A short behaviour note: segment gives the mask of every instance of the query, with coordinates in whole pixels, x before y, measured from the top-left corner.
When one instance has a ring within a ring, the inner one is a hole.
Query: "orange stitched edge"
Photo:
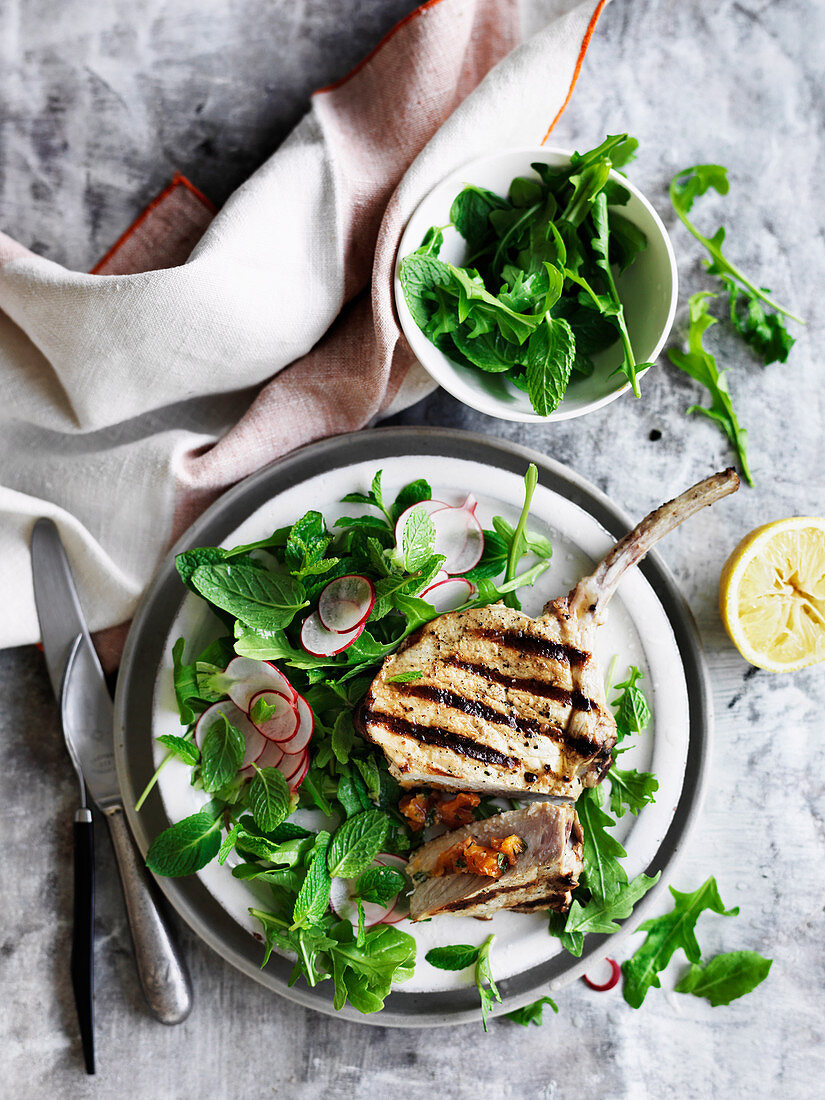
[[[437,6],[442,0],[427,0],[427,2],[415,9],[400,20],[358,64],[344,76],[336,81],[315,91],[312,95],[318,95],[330,92],[342,86],[364,68],[372,59],[394,36],[398,31],[432,7]]]
[[[90,274],[96,274],[118,251],[147,218],[177,187],[182,186],[189,190],[214,216],[218,211],[218,207],[182,174],[176,171],[170,182],[146,207],[136,219],[116,241],[92,269]]]
[[[586,53],[599,18],[608,0],[600,0],[590,20],[583,39],[572,78],[566,98],[548,128],[540,145],[545,144],[559,119],[565,110],[569,103],[580,73]]]

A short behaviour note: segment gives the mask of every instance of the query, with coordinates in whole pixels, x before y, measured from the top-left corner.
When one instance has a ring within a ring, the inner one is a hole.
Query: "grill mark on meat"
[[[479,627],[473,633],[477,636],[503,646],[541,657],[581,667],[590,660],[590,654],[575,647],[546,639],[520,629],[502,630],[490,627]]]
[[[501,888],[494,887],[454,901],[438,907],[437,912],[459,911],[463,908],[485,904],[501,896],[516,893],[535,888],[536,883],[523,883]],[[570,874],[541,882],[541,888],[548,892],[541,900],[541,904],[546,904],[548,897],[564,896],[578,884],[575,877]],[[536,904],[531,899],[519,904],[528,905]]]
[[[573,707],[577,710],[586,712],[600,710],[597,704],[576,689],[571,691],[560,687],[550,682],[534,678],[513,676],[498,669],[472,662],[464,661],[457,657],[451,656],[444,659],[444,663],[499,683],[506,687],[546,698]]]
[[[555,723],[542,723],[532,719],[520,717],[513,712],[506,714],[475,699],[469,699],[455,692],[432,685],[410,684],[400,684],[398,694],[402,696],[413,696],[449,707],[492,724],[505,725],[524,736],[549,736],[559,741],[582,757],[589,758],[599,747],[599,742],[584,736],[577,736]],[[488,675],[492,679],[498,679],[493,670],[485,670],[485,666],[466,663],[451,658],[450,663],[467,671],[473,671],[482,676]],[[528,783],[537,781],[535,776]]]
[[[566,892],[562,893],[552,893],[544,897],[528,900],[520,903],[511,911],[518,912],[529,912],[538,909],[543,909],[548,908],[559,913],[564,913],[568,910],[570,903],[569,893]]]
[[[403,736],[409,737],[419,742],[448,749],[458,754],[486,763],[510,769],[519,767],[519,761],[490,747],[438,726],[427,726],[398,717],[367,709],[363,716],[364,724],[374,723],[383,726],[391,732]]]

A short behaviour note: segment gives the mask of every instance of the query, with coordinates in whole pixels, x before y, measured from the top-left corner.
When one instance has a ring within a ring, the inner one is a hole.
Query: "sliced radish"
[[[305,751],[295,754],[285,753],[282,758],[278,766],[284,777],[291,786],[296,785],[295,781],[296,777],[300,774],[301,780],[308,766],[309,758],[309,753]]]
[[[325,629],[334,633],[343,634],[351,632],[368,619],[374,605],[376,596],[374,584],[367,577],[356,574],[349,574],[330,581],[321,592],[318,604],[318,616]]]
[[[619,982],[621,975],[621,968],[614,958],[606,957],[603,961],[610,966],[611,973],[609,978],[604,983],[597,983],[586,974],[582,976],[583,981],[594,991],[608,991],[614,988]]]
[[[302,766],[291,777],[288,781],[289,786],[293,791],[297,791],[306,776],[310,766],[310,754],[305,752]]]
[[[349,919],[356,931],[358,926],[358,914],[355,889],[357,880],[333,878],[329,905],[340,919]],[[395,908],[398,898],[384,906],[370,902],[364,902],[365,927],[369,928],[380,923],[396,923],[389,920]],[[381,852],[372,863],[370,867],[395,866],[388,861],[397,858]],[[402,859],[398,868],[403,871],[405,863]],[[402,913],[396,920],[404,919]]]
[[[436,530],[434,553],[444,556],[443,568],[448,574],[453,575],[464,573],[475,566],[482,557],[484,546],[484,537],[482,527],[475,515],[477,503],[472,495],[468,496],[461,506],[453,507],[445,507],[432,513],[431,518]]]
[[[281,745],[276,742],[264,739],[264,750],[254,762],[258,768],[262,769],[266,767],[279,768],[285,754]],[[254,770],[251,766],[244,770],[244,774],[253,774]]]
[[[414,509],[419,508],[429,515],[437,511],[447,508],[448,506],[445,502],[438,500],[426,500],[411,506],[401,513],[396,523],[394,534],[395,538],[396,546],[401,546],[403,534],[407,522]]]
[[[396,897],[394,904],[387,916],[383,920],[383,924],[395,924],[408,917],[410,908],[409,897],[402,890]],[[378,864],[392,867],[406,875],[407,860],[395,854],[382,852],[375,858]]]
[[[269,740],[280,743],[288,742],[297,733],[300,723],[297,707],[280,692],[272,691],[261,691],[250,699],[249,717],[260,733]],[[257,721],[252,717],[260,704],[264,704],[268,710],[274,708],[273,713],[268,717]]]
[[[240,767],[241,771],[258,759],[267,744],[267,740],[253,724],[244,712],[237,707],[231,700],[222,700],[209,707],[200,717],[195,727],[194,736],[196,744],[201,749],[205,735],[217,722],[223,718],[240,731],[245,741],[245,753]]]
[[[297,755],[303,752],[309,744],[314,730],[314,714],[304,698],[299,695],[296,707],[299,720],[297,727],[292,735],[280,744],[285,752],[292,755]]]
[[[294,700],[296,693],[287,678],[272,663],[245,657],[235,657],[229,664],[223,675],[227,681],[226,691],[234,703],[244,711],[248,711],[252,697],[263,691],[276,691]]]
[[[425,599],[434,606],[437,612],[442,613],[454,610],[467,602],[472,596],[474,589],[473,585],[463,578],[458,577],[443,580],[431,585],[420,593],[421,598]]]
[[[317,612],[313,612],[304,620],[300,637],[302,647],[310,654],[316,656],[333,656],[343,651],[357,639],[365,628],[365,623],[361,622],[355,629],[347,633],[338,633],[327,630],[323,625]]]

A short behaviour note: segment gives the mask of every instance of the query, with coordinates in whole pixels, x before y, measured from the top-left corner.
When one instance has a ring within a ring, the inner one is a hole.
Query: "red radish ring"
[[[429,515],[437,511],[447,508],[448,506],[445,502],[438,500],[425,500],[412,505],[402,512],[397,521],[394,532],[396,545],[400,547],[402,543],[403,534],[408,520],[414,509],[419,508]]]
[[[330,581],[320,593],[317,612],[321,623],[327,631],[337,634],[346,634],[351,632],[367,620],[374,606],[376,597],[375,588],[371,580],[359,574],[348,574]]]
[[[285,754],[278,766],[290,786],[296,788],[302,780],[309,765],[309,752],[302,752],[295,754]]]
[[[610,965],[611,969],[611,975],[607,982],[600,984],[596,983],[585,974],[581,978],[589,988],[597,992],[608,991],[614,988],[619,981],[621,974],[621,968],[614,958],[607,957],[604,961]]]
[[[264,747],[262,752],[254,762],[255,766],[261,769],[268,767],[278,768],[285,754],[281,746],[276,742],[264,739]],[[251,775],[255,773],[251,763],[247,768],[243,769],[242,775]]]
[[[267,690],[280,692],[288,698],[294,700],[296,693],[286,677],[272,663],[244,657],[235,657],[227,666],[223,676],[229,681],[226,690],[231,699],[241,710],[248,711],[253,696]]]
[[[311,709],[302,696],[298,696],[296,707],[299,722],[293,734],[285,741],[280,743],[287,754],[297,755],[306,750],[311,740],[314,729],[314,716]]]
[[[475,515],[477,503],[470,494],[461,506],[453,507],[445,507],[432,513],[431,518],[436,530],[434,553],[442,555],[445,559],[442,568],[450,575],[462,574],[473,568],[481,559],[484,548],[484,536],[481,525]]]
[[[420,593],[420,597],[433,605],[439,614],[454,610],[467,602],[472,596],[474,588],[470,582],[460,577],[443,579],[426,588]]]
[[[244,770],[261,755],[267,744],[266,739],[243,712],[230,700],[223,700],[214,704],[201,714],[195,727],[194,738],[197,747],[202,748],[204,738],[209,730],[222,716],[243,735],[245,743],[244,756],[239,770]]]
[[[358,926],[358,913],[354,890],[356,880],[333,878],[330,900],[330,906],[339,918],[350,920],[356,931]],[[390,919],[395,914],[399,899],[398,894],[387,906],[369,902],[363,903],[366,928],[385,923],[395,923],[403,919],[406,914],[402,912]],[[370,867],[392,866],[402,871],[407,862],[389,853],[379,853]]]
[[[313,612],[305,619],[301,630],[300,639],[302,646],[306,652],[314,656],[334,656],[343,651],[357,639],[365,628],[365,623],[361,622],[355,629],[347,633],[335,633],[326,629],[323,625],[317,612]]]
[[[279,692],[267,690],[259,692],[250,700],[249,715],[250,719],[262,735],[269,740],[283,744],[295,736],[300,726],[300,717],[296,705]],[[276,708],[273,714],[267,718],[256,721],[253,715],[260,702],[270,707]]]

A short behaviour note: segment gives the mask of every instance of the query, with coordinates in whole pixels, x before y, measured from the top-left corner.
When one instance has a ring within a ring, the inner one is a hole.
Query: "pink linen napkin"
[[[314,94],[310,113],[268,163],[217,213],[189,182],[178,175],[88,276],[67,272],[0,235],[0,379],[11,398],[4,416],[15,425],[0,445],[0,592],[14,613],[0,629],[0,646],[35,641],[38,632],[31,591],[22,581],[32,520],[39,514],[53,515],[69,548],[93,629],[124,622],[167,547],[224,488],[303,443],[359,428],[420,398],[433,388],[402,337],[392,303],[392,270],[401,229],[418,202],[444,175],[491,148],[545,140],[571,96],[591,35],[606,2],[564,3],[545,30],[520,47],[517,0],[431,0],[402,21],[347,78]],[[110,658],[117,651],[122,630],[106,639]],[[279,280],[282,268],[292,269],[295,285]]]

